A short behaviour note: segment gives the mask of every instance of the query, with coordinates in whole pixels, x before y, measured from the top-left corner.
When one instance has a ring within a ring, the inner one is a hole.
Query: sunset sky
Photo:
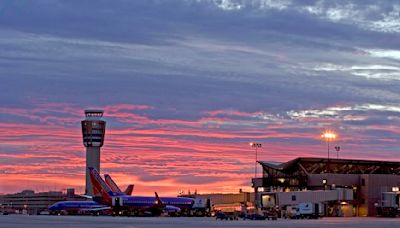
[[[249,190],[254,172],[255,153],[248,143],[254,141],[263,144],[258,154],[259,160],[282,162],[301,156],[312,157],[327,157],[327,147],[320,135],[326,128],[338,132],[338,139],[331,146],[341,145],[340,158],[347,158],[400,161],[400,2],[396,0],[343,0],[134,0],[93,1],[83,0],[0,0],[0,193],[11,193],[27,189],[39,191],[58,190],[74,187],[78,193],[83,193],[85,181],[85,149],[82,143],[80,124],[86,108],[104,109],[107,126],[105,143],[101,153],[101,172],[110,174],[122,188],[129,184],[135,184],[134,194],[151,194],[156,190],[161,195],[176,195],[180,190],[204,192],[236,192],[240,189]]]

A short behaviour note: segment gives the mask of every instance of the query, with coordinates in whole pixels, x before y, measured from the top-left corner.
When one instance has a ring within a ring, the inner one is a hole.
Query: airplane
[[[59,214],[63,211],[67,212],[69,214],[77,214],[80,212],[86,212],[99,213],[100,211],[107,210],[111,209],[111,207],[104,205],[94,201],[59,201],[61,202],[57,202],[47,208],[50,212]]]
[[[81,212],[87,212],[98,213],[101,211],[111,209],[111,207],[101,204],[95,201],[91,200],[92,201],[63,201],[57,202],[50,206],[48,208],[49,211],[58,214],[63,211],[68,213],[69,214],[77,214]],[[110,175],[106,174],[105,175],[105,179],[107,184],[113,191],[126,194],[127,195],[131,195],[134,187],[134,185],[128,185],[128,186],[124,192],[121,191],[120,189],[112,179]],[[89,196],[83,195],[83,197],[90,199],[93,197]]]
[[[101,177],[96,169],[89,167],[89,172],[90,176],[93,186],[93,192],[96,194],[93,198],[93,200],[101,204],[105,205],[110,206],[115,213],[119,214],[123,211],[139,213],[140,212],[149,212],[153,215],[159,215],[164,212],[175,214],[179,213],[183,210],[190,210],[194,203],[194,199],[190,198],[180,197],[161,197],[161,199],[155,191],[155,197],[139,196],[130,196],[124,193],[120,192],[116,192],[111,189]]]

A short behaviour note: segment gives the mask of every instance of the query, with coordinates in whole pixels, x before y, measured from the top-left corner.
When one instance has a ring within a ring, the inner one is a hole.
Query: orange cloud
[[[108,122],[106,133],[105,145],[102,149],[101,160],[101,173],[110,173],[122,187],[134,183],[136,194],[151,194],[156,190],[165,195],[174,195],[181,190],[197,190],[201,192],[236,192],[239,188],[250,190],[250,181],[254,174],[255,150],[248,146],[248,142],[256,140],[264,145],[258,152],[259,160],[285,161],[300,156],[313,156],[326,157],[326,144],[318,137],[321,129],[315,119],[305,119],[301,121],[260,119],[265,113],[257,112],[253,113],[219,110],[206,112],[202,118],[191,120],[153,119],[142,112],[156,109],[145,105],[123,104],[105,106],[105,118]],[[36,190],[60,190],[72,186],[82,193],[84,188],[85,162],[85,149],[82,144],[80,122],[83,117],[83,108],[67,104],[42,103],[31,108],[0,108],[0,114],[26,119],[28,121],[0,121],[0,139],[2,143],[0,150],[0,192],[13,192],[28,188]],[[370,158],[374,150],[368,142],[372,137],[362,134],[363,129],[352,126],[349,131],[339,134],[342,147],[341,157]],[[400,133],[399,128],[376,125],[371,125],[369,129],[376,130],[387,130],[395,134]],[[383,142],[395,145],[396,141],[390,138],[383,138]],[[388,152],[385,156],[387,160],[393,159]],[[354,137],[353,132],[358,132],[358,136]]]

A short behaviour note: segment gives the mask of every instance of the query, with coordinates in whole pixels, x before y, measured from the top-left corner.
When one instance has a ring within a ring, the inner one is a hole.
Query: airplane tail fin
[[[134,185],[128,185],[125,191],[123,192],[127,195],[131,195],[134,189]]]
[[[160,198],[159,197],[157,192],[155,192],[156,203],[155,204],[159,206],[164,206]]]
[[[110,175],[106,174],[104,175],[106,184],[110,187],[113,192],[122,193],[121,189],[118,186],[113,180]]]
[[[101,177],[97,170],[92,167],[88,167],[91,180],[93,187],[93,191],[96,192],[100,193],[103,198],[107,200],[110,200],[111,198],[110,194],[112,193],[111,189],[109,187],[104,181]]]
[[[104,175],[106,184],[109,186],[114,193],[130,195],[132,194],[134,187],[134,185],[128,185],[125,191],[123,193],[121,190],[118,186],[113,180],[109,174],[106,174]]]

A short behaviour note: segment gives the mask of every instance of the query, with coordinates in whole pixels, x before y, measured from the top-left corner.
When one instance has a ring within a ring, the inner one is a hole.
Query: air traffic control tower
[[[100,172],[100,147],[102,147],[104,142],[106,122],[102,120],[103,112],[102,110],[85,110],[85,118],[82,122],[81,120],[83,139],[83,143],[86,148],[86,180],[85,195],[93,195],[92,183],[88,171],[88,167],[93,167]]]

